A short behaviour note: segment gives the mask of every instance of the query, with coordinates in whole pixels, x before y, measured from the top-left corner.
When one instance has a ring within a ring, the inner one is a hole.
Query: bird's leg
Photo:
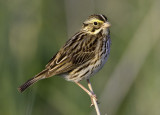
[[[89,79],[87,79],[88,86],[91,92],[94,93],[92,88],[91,83]]]
[[[88,86],[90,90],[96,99],[96,101],[98,101],[96,96],[93,91],[93,89],[91,83],[89,79],[87,79]],[[93,99],[91,97],[91,106],[93,106]]]
[[[91,101],[93,97],[97,102],[97,99],[95,95],[91,92],[78,82],[75,82],[78,86],[82,88],[91,98]]]

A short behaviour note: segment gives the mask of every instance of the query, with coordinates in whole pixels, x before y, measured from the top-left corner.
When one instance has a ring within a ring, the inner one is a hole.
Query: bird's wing
[[[49,72],[53,75],[65,73],[74,69],[80,65],[85,63],[89,60],[93,58],[94,58],[95,54],[95,50],[97,46],[98,42],[98,39],[95,37],[90,37],[86,35],[82,36],[81,34],[81,37],[76,37],[72,38],[66,42],[65,46],[61,48],[59,52],[52,58],[46,66],[46,68],[50,68]]]

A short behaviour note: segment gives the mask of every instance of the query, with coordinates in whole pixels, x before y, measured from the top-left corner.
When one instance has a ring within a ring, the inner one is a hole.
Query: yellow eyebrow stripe
[[[92,24],[94,22],[103,23],[103,21],[96,19],[92,19],[91,22]]]

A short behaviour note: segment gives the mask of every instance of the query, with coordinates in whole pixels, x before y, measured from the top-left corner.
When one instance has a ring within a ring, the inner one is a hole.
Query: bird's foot
[[[91,100],[91,104],[90,106],[91,108],[94,104],[93,100],[95,100],[98,104],[98,100],[96,94],[92,93],[91,97],[90,95]]]

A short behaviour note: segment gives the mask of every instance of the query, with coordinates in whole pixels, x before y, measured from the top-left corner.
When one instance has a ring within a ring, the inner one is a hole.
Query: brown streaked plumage
[[[31,85],[38,81],[42,79],[48,78],[55,75],[63,75],[66,80],[71,81],[77,83],[82,80],[84,79],[88,79],[97,72],[101,69],[107,60],[110,50],[110,34],[109,30],[110,24],[107,19],[104,15],[92,15],[85,21],[84,21],[83,25],[79,32],[78,32],[66,42],[66,43],[53,57],[46,66],[44,70],[26,82],[17,89],[21,92],[22,92]]]

